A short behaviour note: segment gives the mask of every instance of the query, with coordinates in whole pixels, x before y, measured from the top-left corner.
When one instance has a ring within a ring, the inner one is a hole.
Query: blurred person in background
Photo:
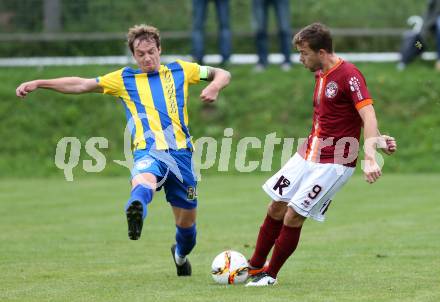
[[[202,91],[200,97],[203,102],[212,102],[216,100],[220,91],[229,84],[230,74],[225,70],[178,60],[165,65],[160,62],[161,49],[160,36],[157,28],[146,25],[137,25],[129,29],[127,37],[128,45],[139,68],[126,67],[96,78],[65,77],[47,80],[41,79],[23,83],[16,88],[16,96],[23,98],[39,88],[48,89],[67,94],[78,94],[95,92],[116,96],[122,103],[126,112],[127,126],[131,131],[134,165],[131,174],[131,193],[125,208],[129,239],[136,240],[140,238],[144,219],[147,217],[147,208],[153,197],[154,193],[163,187],[167,200],[171,206],[174,215],[176,230],[175,237],[176,243],[170,247],[178,276],[191,276],[192,270],[187,255],[191,252],[196,243],[197,180],[193,169],[193,143],[189,132],[187,107],[188,101],[188,86],[203,81],[211,82]]]
[[[205,46],[204,30],[207,13],[207,8],[209,0],[193,0],[193,14],[192,33],[193,55],[194,60],[199,64],[203,65],[203,59],[205,54],[204,50]],[[229,0],[212,0],[214,2],[217,14],[218,28],[218,45],[221,57],[222,57],[221,65],[223,66],[227,64],[230,58],[231,52],[231,36],[229,10],[230,12],[229,4]]]
[[[422,19],[423,24],[420,28],[416,28],[411,32],[405,35],[402,44],[400,53],[401,55],[400,61],[397,66],[398,70],[402,70],[426,49],[426,42],[431,34],[435,36],[437,57],[435,67],[437,71],[440,71],[440,0],[429,0],[426,11]]]
[[[291,36],[290,11],[289,4],[289,0],[252,0],[252,10],[256,31],[255,35],[258,58],[258,62],[255,68],[255,72],[263,71],[268,66],[268,35],[267,31],[268,25],[268,16],[269,6],[273,6],[276,16],[276,20],[278,27],[278,32],[281,52],[284,58],[281,68],[283,71],[287,71],[291,69],[291,65],[290,56],[291,52],[290,48]]]

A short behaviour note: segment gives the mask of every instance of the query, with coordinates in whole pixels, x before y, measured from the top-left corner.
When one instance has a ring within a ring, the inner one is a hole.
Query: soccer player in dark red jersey
[[[339,58],[333,51],[332,39],[329,29],[322,24],[314,23],[304,28],[294,36],[293,43],[299,51],[301,63],[315,74],[316,82],[313,97],[313,127],[308,139],[293,157],[273,176],[263,185],[263,189],[272,199],[267,211],[267,215],[259,231],[255,250],[249,262],[249,272],[253,279],[245,286],[267,286],[276,284],[278,272],[297,246],[303,224],[308,217],[324,222],[324,216],[334,195],[348,180],[354,172],[358,154],[360,133],[363,126],[365,143],[364,178],[369,183],[374,183],[381,175],[381,169],[376,160],[376,148],[381,148],[387,155],[395,152],[397,147],[395,139],[389,136],[380,135],[372,100],[361,72],[352,64]],[[271,261],[267,264],[266,259],[273,246]]]

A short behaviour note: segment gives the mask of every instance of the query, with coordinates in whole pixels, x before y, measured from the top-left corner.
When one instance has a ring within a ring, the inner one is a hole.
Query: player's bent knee
[[[283,219],[285,214],[286,214],[287,208],[287,203],[284,202],[272,201],[269,206],[268,209],[268,215],[272,218],[276,220],[281,220]]]
[[[301,227],[305,221],[306,219],[306,217],[302,216],[295,211],[295,210],[290,207],[289,206],[284,217],[284,224],[290,227]]]
[[[188,210],[190,209],[178,209],[174,208],[175,217],[175,221],[176,225],[182,228],[188,228],[193,226],[196,222],[196,209]]]
[[[156,188],[156,182],[157,184],[156,176],[150,173],[143,173],[137,175],[132,178],[132,186],[133,188],[137,186],[138,185],[143,185],[147,186],[153,190],[153,192]]]

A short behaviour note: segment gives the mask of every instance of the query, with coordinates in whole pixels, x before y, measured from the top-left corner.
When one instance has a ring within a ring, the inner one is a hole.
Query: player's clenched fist
[[[23,98],[29,93],[37,89],[38,88],[38,84],[37,81],[29,81],[31,82],[27,82],[23,83],[17,87],[16,91],[16,95],[19,97]]]
[[[215,101],[216,100],[219,93],[219,89],[212,83],[209,85],[204,89],[203,90],[200,96],[203,102],[207,103],[211,103]]]
[[[385,141],[386,147],[385,147],[382,149],[385,154],[390,155],[396,151],[397,149],[397,143],[395,138],[387,135],[381,135],[382,139],[386,140]]]

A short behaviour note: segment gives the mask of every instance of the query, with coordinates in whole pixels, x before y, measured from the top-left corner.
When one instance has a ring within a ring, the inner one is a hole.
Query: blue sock
[[[144,220],[147,215],[147,205],[151,202],[153,195],[153,190],[148,186],[143,184],[139,184],[134,188],[132,189],[130,197],[126,205],[125,210],[130,206],[132,202],[136,201],[140,201],[142,203],[143,209],[143,218]]]
[[[194,225],[188,228],[183,228],[176,225],[176,252],[180,257],[184,257],[190,253],[194,247],[196,243],[196,237],[197,233],[196,228],[196,224],[194,224]]]

